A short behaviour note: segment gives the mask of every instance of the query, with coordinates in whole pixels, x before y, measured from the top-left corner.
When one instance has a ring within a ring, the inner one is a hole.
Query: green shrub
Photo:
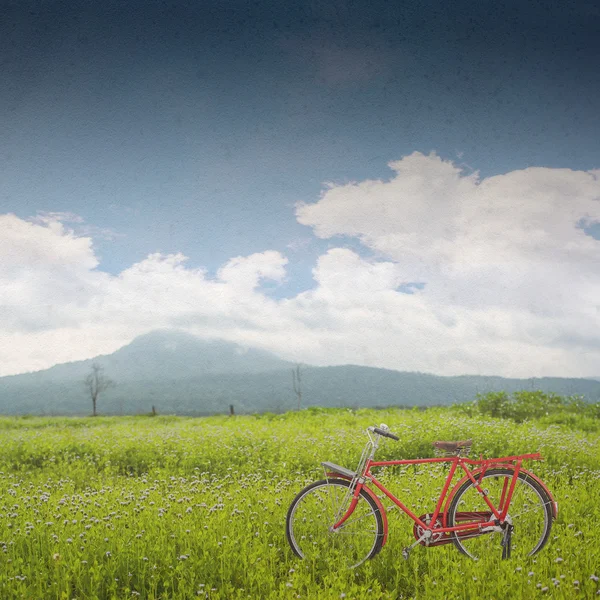
[[[479,414],[499,418],[509,419],[519,423],[533,419],[542,419],[554,416],[552,422],[570,424],[579,418],[600,419],[600,403],[590,404],[581,397],[577,396],[563,397],[556,394],[539,391],[521,391],[513,392],[511,396],[505,392],[491,392],[484,394],[478,394],[476,400],[465,409],[468,414]]]

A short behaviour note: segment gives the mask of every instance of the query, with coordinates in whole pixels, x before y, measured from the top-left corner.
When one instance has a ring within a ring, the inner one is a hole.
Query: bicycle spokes
[[[522,559],[539,551],[548,538],[552,516],[549,499],[541,487],[533,480],[521,473],[516,480],[513,493],[511,498],[507,498],[506,490],[512,481],[515,473],[510,469],[495,469],[485,473],[481,486],[485,491],[488,500],[496,507],[502,502],[510,502],[505,521],[492,527],[476,527],[465,532],[454,532],[451,538],[460,551],[476,559],[492,555],[508,558],[512,556]],[[477,511],[481,511],[483,519],[486,507],[484,499],[475,486],[468,482],[456,493],[449,509],[448,520],[450,525],[460,525],[460,515]],[[488,510],[489,520],[494,519]]]
[[[382,518],[374,501],[365,494],[360,495],[352,512],[340,527],[334,528],[340,517],[347,513],[349,482],[331,479],[313,484],[301,492],[293,502],[288,513],[288,539],[295,553],[302,558],[317,562],[336,563],[343,567],[355,567],[378,552],[381,546],[383,535]]]

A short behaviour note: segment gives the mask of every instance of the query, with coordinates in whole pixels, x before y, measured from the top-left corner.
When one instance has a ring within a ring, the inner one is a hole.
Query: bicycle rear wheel
[[[383,520],[377,504],[365,491],[361,490],[357,504],[353,512],[342,526],[333,532],[331,528],[345,513],[352,498],[349,481],[338,479],[329,479],[315,482],[302,490],[291,503],[286,520],[286,535],[291,548],[298,557],[311,561],[327,563],[327,565],[337,564],[342,567],[353,568],[376,555],[382,547],[384,534]]]
[[[540,551],[548,540],[553,520],[552,501],[541,485],[526,473],[520,472],[516,481],[506,520],[511,531],[480,533],[477,527],[477,521],[482,523],[494,519],[490,509],[471,481],[467,481],[458,489],[451,502],[448,511],[448,527],[473,522],[474,528],[466,532],[452,532],[452,541],[460,551],[474,559],[478,559],[486,555],[520,558],[533,555]],[[501,511],[515,472],[508,468],[489,469],[484,475],[481,488],[485,490],[488,498],[496,509]]]

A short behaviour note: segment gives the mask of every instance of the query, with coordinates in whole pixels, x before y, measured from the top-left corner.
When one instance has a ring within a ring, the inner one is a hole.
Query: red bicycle
[[[443,456],[432,458],[385,461],[375,461],[374,456],[382,437],[399,440],[386,425],[366,429],[369,439],[355,471],[324,461],[325,478],[309,485],[296,495],[289,508],[286,521],[286,535],[293,552],[302,559],[323,560],[342,559],[346,566],[354,568],[377,555],[387,542],[388,526],[386,511],[374,488],[381,492],[414,521],[414,542],[402,550],[405,560],[416,545],[433,546],[452,543],[463,553],[474,559],[500,551],[503,558],[531,556],[540,551],[547,542],[558,507],[546,485],[535,475],[521,466],[524,460],[542,460],[539,453],[490,458],[469,459],[472,440],[453,442],[435,442],[434,446]],[[433,512],[418,516],[385,487],[371,472],[373,468],[400,465],[417,465],[449,462],[450,469]],[[450,489],[453,478],[460,468],[465,475]]]

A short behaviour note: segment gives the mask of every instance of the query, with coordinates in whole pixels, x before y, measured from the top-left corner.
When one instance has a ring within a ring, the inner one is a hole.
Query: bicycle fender
[[[373,500],[375,502],[382,517],[384,532],[382,547],[386,545],[388,534],[388,524],[386,511],[381,501],[373,491],[367,486],[363,485],[363,489]],[[326,475],[327,478],[332,478],[343,479],[348,481],[352,481],[352,478],[336,472],[327,472]]]
[[[540,485],[548,495],[552,504],[553,517],[556,518],[558,511],[558,504],[549,489],[541,479],[533,473],[525,469],[521,468],[519,471],[530,477]],[[458,481],[449,494],[445,503],[443,513],[443,524],[445,528],[447,525],[447,514],[449,506],[453,498],[457,491],[466,481],[470,481],[470,477],[466,475]],[[489,470],[491,468],[506,468],[514,470],[515,466],[511,464],[503,464],[499,463],[493,465],[493,467],[488,466],[485,470]],[[479,468],[471,473],[475,478],[484,471],[484,468]]]
[[[556,520],[558,512],[558,504],[550,491],[543,481],[537,476],[533,473],[524,469],[521,469],[521,472],[523,472],[536,481],[544,490],[548,495],[552,503],[553,516]]]

